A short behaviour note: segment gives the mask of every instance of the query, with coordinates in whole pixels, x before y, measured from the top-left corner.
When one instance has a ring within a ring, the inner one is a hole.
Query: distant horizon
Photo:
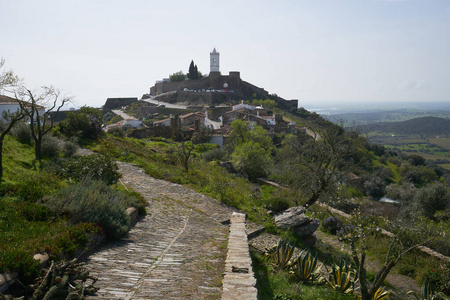
[[[450,111],[450,101],[436,101],[432,102],[428,101],[414,101],[407,102],[403,101],[393,102],[386,102],[382,101],[376,102],[368,102],[360,103],[339,101],[339,102],[334,101],[327,103],[299,103],[298,107],[303,107],[307,110],[313,112],[326,115],[333,114],[355,112],[353,113],[358,113],[378,111],[386,111],[408,109],[422,111]]]
[[[186,1],[135,1],[111,0],[106,6],[102,1],[74,0],[9,1],[0,0],[0,35],[3,41],[0,47],[0,56],[6,60],[3,70],[13,70],[31,89],[45,85],[51,85],[74,97],[76,106],[100,107],[108,98],[133,96],[140,98],[157,81],[181,70],[186,74],[192,59],[204,75],[210,72],[209,52],[215,47],[220,54],[220,70],[224,75],[231,71],[239,71],[242,79],[286,99],[298,99],[300,103],[332,105],[334,101],[325,99],[349,99],[335,102],[357,103],[378,101],[426,101],[422,99],[450,99],[450,38],[450,2],[446,0],[425,1],[421,0],[349,0],[327,1],[289,0],[279,2],[263,0],[208,2],[198,0]]]

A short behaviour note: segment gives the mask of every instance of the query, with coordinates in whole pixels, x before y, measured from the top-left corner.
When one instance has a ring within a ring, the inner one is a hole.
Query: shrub
[[[103,229],[107,237],[114,239],[124,236],[128,231],[130,227],[130,219],[125,210],[128,200],[125,194],[112,189],[103,182],[89,179],[83,179],[83,180],[62,190],[57,194],[46,199],[45,204],[53,211],[59,214],[66,215],[72,224],[87,223],[85,222],[99,224]]]
[[[289,208],[290,206],[290,202],[288,199],[276,197],[272,197],[274,198],[269,198],[267,205],[266,203],[266,208],[271,210],[272,212],[276,214]]]
[[[39,274],[39,261],[33,259],[33,257],[26,249],[13,247],[9,248],[9,247],[0,252],[0,273],[7,271],[13,270],[17,271],[20,277],[22,282],[26,282],[31,280],[34,277]]]
[[[15,124],[10,133],[13,137],[14,137],[20,142],[24,144],[31,144],[32,140],[30,129],[29,125],[24,122],[19,122]]]
[[[336,217],[330,217],[323,220],[322,221],[322,226],[324,229],[326,231],[334,235],[336,235],[338,231],[342,229],[344,226],[343,222],[338,218]]]
[[[75,136],[81,139],[95,140],[100,136],[103,119],[101,111],[95,108],[84,106],[77,112],[69,112],[68,117],[61,123],[61,127],[65,134],[69,137]]]
[[[62,184],[59,178],[57,178],[55,174],[44,172],[40,172],[32,176],[23,176],[18,179],[19,183],[14,186],[15,191],[15,196],[20,199],[24,201],[36,202],[41,200],[44,196],[56,191],[60,189]]]
[[[74,257],[77,251],[86,249],[89,243],[89,233],[95,233],[99,232],[99,228],[95,225],[88,223],[83,223],[68,227],[67,231],[64,234],[57,236],[52,246],[54,245],[54,247],[46,249],[50,255],[53,259],[57,259],[62,256],[68,258]]]
[[[120,137],[124,137],[125,135],[125,130],[123,128],[119,127],[113,127],[108,130],[108,134],[109,133],[115,136]]]
[[[423,215],[428,218],[433,218],[436,212],[445,210],[450,208],[450,194],[447,189],[444,185],[440,183],[431,184],[424,187],[417,192],[414,197],[414,202]]]
[[[118,171],[118,167],[115,161],[111,157],[99,154],[91,154],[93,155],[75,157],[61,162],[63,176],[68,179],[77,182],[88,177],[94,180],[101,180],[110,185],[116,183],[121,176],[121,175]]]
[[[13,184],[2,181],[1,183],[0,181],[0,197],[5,197],[5,196],[10,194],[14,192],[15,190],[14,186]]]
[[[14,209],[15,209],[17,214],[28,221],[46,221],[52,217],[53,215],[52,211],[48,209],[49,208],[41,204],[20,201],[14,205]]]
[[[208,151],[203,154],[203,159],[208,162],[213,161],[222,161],[225,156],[226,156],[226,152],[224,149],[220,148],[216,148]]]
[[[57,157],[60,149],[59,140],[55,137],[47,135],[43,138],[41,149],[41,153],[43,157],[52,158]]]
[[[62,149],[62,151],[65,157],[71,157],[76,154],[76,153],[78,149],[78,139],[75,137],[72,138],[64,143]]]

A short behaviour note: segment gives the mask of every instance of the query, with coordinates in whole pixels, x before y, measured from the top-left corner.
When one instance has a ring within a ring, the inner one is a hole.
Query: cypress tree
[[[190,79],[196,79],[197,72],[195,68],[195,66],[193,60],[192,60],[190,64],[189,69],[187,76]]]
[[[194,72],[195,76],[194,79],[199,79],[199,77],[197,65],[195,65],[194,68]]]

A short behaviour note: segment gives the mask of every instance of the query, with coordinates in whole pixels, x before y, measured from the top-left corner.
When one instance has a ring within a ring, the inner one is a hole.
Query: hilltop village
[[[306,128],[298,126],[275,111],[275,107],[280,109],[287,110],[298,107],[298,100],[286,100],[274,94],[270,94],[264,89],[242,80],[238,71],[231,72],[227,75],[222,75],[220,71],[220,53],[214,48],[210,55],[210,73],[206,76],[202,76],[197,70],[197,66],[192,62],[187,75],[181,72],[175,73],[169,77],[156,82],[150,89],[150,93],[143,95],[140,100],[136,98],[108,98],[103,108],[105,119],[109,123],[104,130],[108,131],[114,128],[136,128],[128,135],[140,138],[160,136],[169,138],[180,134],[188,136],[202,128],[209,128],[211,135],[210,142],[223,146],[229,132],[231,123],[238,119],[262,126],[270,135],[291,130],[306,130]]]

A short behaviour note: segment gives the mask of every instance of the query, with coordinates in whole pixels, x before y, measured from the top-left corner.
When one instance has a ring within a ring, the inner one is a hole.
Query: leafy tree
[[[170,77],[170,81],[173,82],[180,82],[185,80],[186,76],[182,71],[178,71],[180,72],[173,73]]]
[[[371,196],[375,198],[381,198],[385,193],[385,189],[386,185],[385,181],[381,178],[377,176],[370,176],[365,180],[364,185],[364,189],[367,195]]]
[[[269,109],[273,108],[277,106],[277,102],[275,100],[267,99],[255,99],[252,101],[252,105],[261,106],[265,108],[269,108]]]
[[[101,110],[92,107],[82,106],[79,111],[69,112],[68,116],[61,124],[62,129],[66,135],[70,137],[73,136],[77,137],[81,139],[94,140],[98,138],[101,134],[101,127],[103,123],[103,118]]]
[[[266,175],[272,163],[272,151],[274,150],[274,146],[272,140],[261,126],[253,126],[246,122],[238,119],[231,124],[231,131],[227,146],[229,152],[231,153],[232,163],[236,170],[248,174],[250,178],[255,178]]]
[[[414,155],[408,155],[408,160],[415,166],[417,166],[424,165],[426,160],[425,158],[419,155],[412,154]]]
[[[295,135],[287,136],[282,143],[282,148],[278,151],[277,158],[278,164],[273,176],[290,186],[290,187],[300,191],[307,196],[306,206],[311,206],[322,197],[335,193],[339,184],[347,181],[352,172],[356,171],[359,165],[363,163],[366,157],[367,152],[363,146],[365,139],[356,132],[352,131],[347,131],[340,126],[331,124],[322,131],[320,135],[314,134],[315,138],[307,134],[301,132]]]
[[[41,160],[42,156],[41,152],[43,137],[52,130],[54,123],[54,119],[59,111],[66,103],[70,102],[71,98],[66,96],[62,95],[60,91],[51,86],[49,87],[43,87],[41,93],[37,94],[22,86],[18,90],[16,94],[22,98],[22,101],[19,101],[20,106],[29,119],[31,135],[34,141],[35,147],[35,156],[37,160]]]
[[[408,201],[412,200],[417,190],[417,188],[412,183],[408,182],[403,182],[399,185],[392,184],[386,187],[386,194],[389,198],[404,202],[408,202]]]
[[[268,170],[272,164],[272,160],[271,153],[270,149],[264,149],[259,143],[254,140],[250,140],[241,144],[236,147],[231,155],[231,161],[234,167],[238,172],[245,173],[249,176],[249,178],[255,179],[262,176],[266,176]]]
[[[436,212],[445,210],[450,208],[450,194],[445,186],[441,183],[437,183],[435,184],[430,184],[418,190],[414,197],[414,202],[416,207],[424,216],[428,218],[433,219]]]
[[[253,126],[247,122],[239,119],[232,122],[231,127],[230,135],[227,144],[228,142],[227,146],[232,152],[235,147],[248,141],[252,140],[258,143],[263,148],[272,150],[274,147],[272,141],[272,139],[268,136],[266,131],[262,127],[257,125]]]

